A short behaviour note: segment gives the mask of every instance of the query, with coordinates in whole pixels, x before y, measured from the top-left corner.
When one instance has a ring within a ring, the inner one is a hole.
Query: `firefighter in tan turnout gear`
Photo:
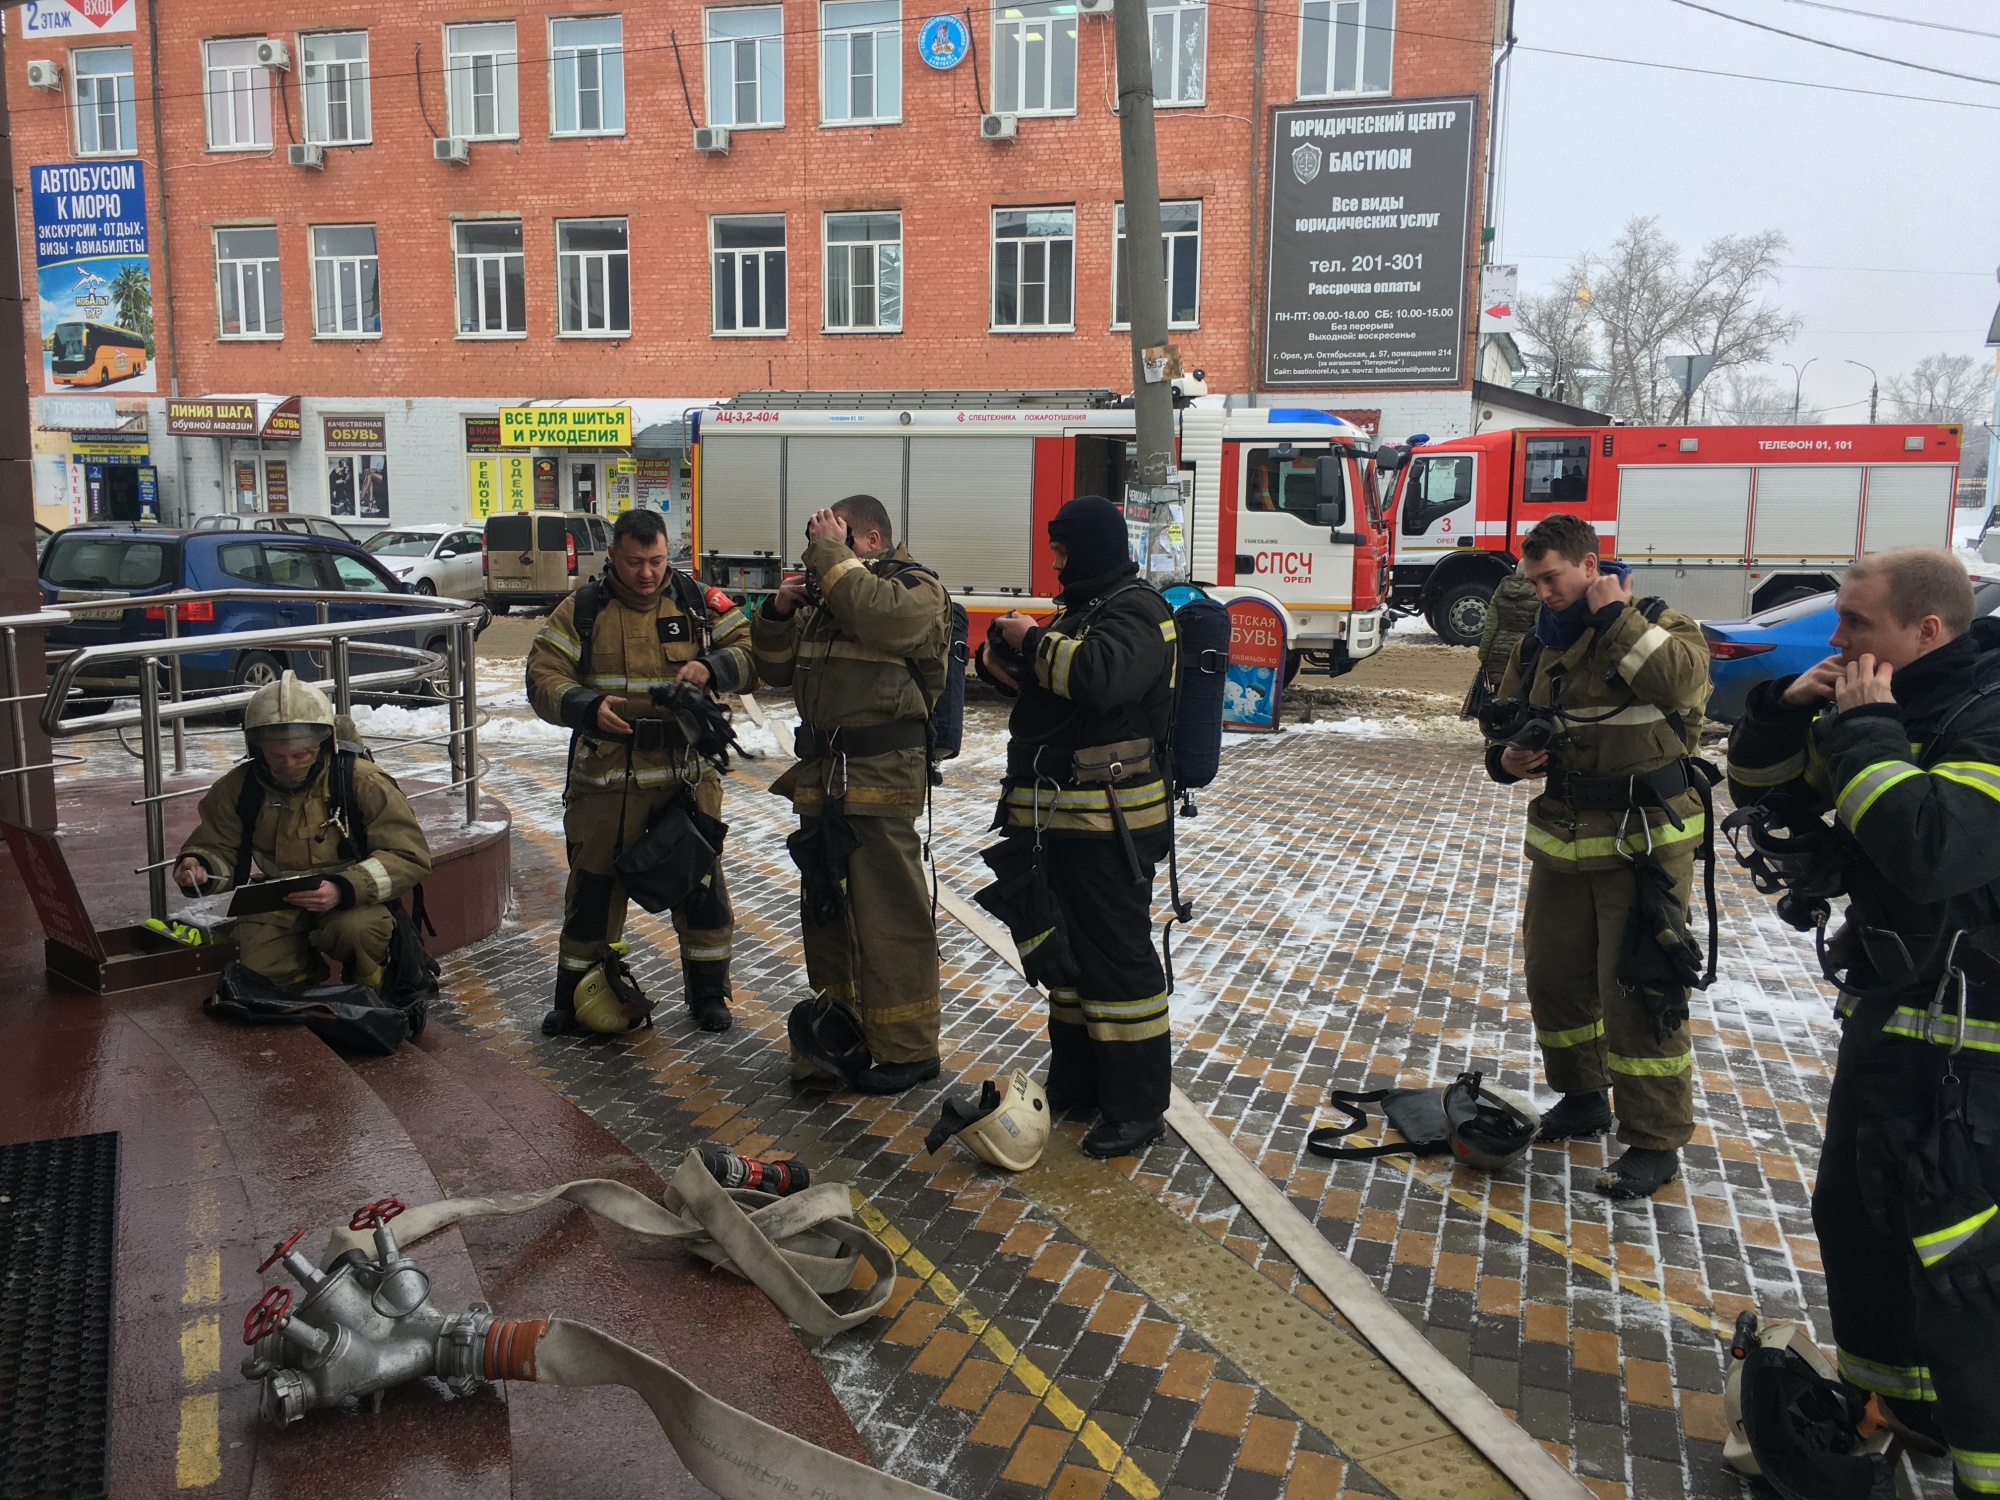
[[[1653,599],[1634,602],[1626,566],[1599,560],[1596,532],[1576,516],[1557,514],[1538,523],[1523,540],[1521,572],[1536,586],[1542,605],[1534,630],[1517,646],[1500,683],[1499,701],[1482,714],[1489,772],[1497,782],[1544,781],[1529,807],[1525,843],[1531,865],[1524,917],[1526,985],[1548,1081],[1564,1097],[1543,1115],[1542,1140],[1597,1135],[1615,1123],[1626,1151],[1596,1183],[1613,1198],[1646,1197],[1673,1178],[1693,1127],[1692,1058],[1684,972],[1652,984],[1631,975],[1638,947],[1627,931],[1653,877],[1654,912],[1683,939],[1695,857],[1710,838],[1695,748],[1710,687],[1706,644],[1695,621]]]
[[[413,888],[430,872],[432,855],[410,804],[393,779],[365,756],[353,756],[348,799],[335,794],[336,715],[322,690],[288,672],[253,695],[243,714],[250,758],[223,776],[202,798],[199,825],[185,842],[172,874],[189,893],[215,893],[246,883],[254,866],[267,879],[290,879],[320,872],[320,884],[286,895],[287,910],[238,917],[234,931],[242,964],[278,985],[318,984],[328,978],[327,958],[340,964],[344,982],[381,989],[395,924],[388,904]],[[365,833],[365,854],[357,859],[342,854],[344,842],[351,852],[357,823]]]
[[[762,680],[792,687],[801,717],[794,764],[771,788],[791,799],[802,825],[789,842],[801,872],[801,922],[812,998],[795,1007],[788,1021],[795,1078],[891,1095],[938,1076],[941,1008],[936,934],[917,823],[929,786],[929,719],[946,681],[951,632],[950,600],[941,582],[894,542],[891,520],[878,498],[857,494],[813,515],[807,527],[806,578],[788,579],[751,622],[753,647]]]
[[[748,691],[755,683],[744,616],[728,597],[671,568],[665,527],[656,511],[631,509],[616,520],[607,572],[555,606],[529,651],[526,670],[530,699],[539,718],[573,730],[564,803],[564,827],[570,866],[553,999],[542,1029],[551,1036],[583,1025],[616,1032],[640,1021],[650,1008],[620,959],[627,895],[615,863],[677,799],[690,795],[701,812],[718,817],[722,796],[719,772],[693,752],[676,718],[656,703],[653,695],[679,682],[716,694]],[[719,863],[710,879],[674,911],[687,1008],[703,1031],[728,1030],[733,919]]]

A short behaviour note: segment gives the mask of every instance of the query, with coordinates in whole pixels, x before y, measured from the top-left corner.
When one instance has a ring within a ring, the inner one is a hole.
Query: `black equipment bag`
[[[1691,933],[1670,872],[1649,854],[1633,854],[1632,861],[1637,895],[1624,932],[1616,974],[1623,989],[1641,994],[1659,1040],[1667,1040],[1689,1017],[1689,991],[1706,987],[1714,975],[1704,973],[1704,949]]]
[[[801,875],[801,911],[804,921],[820,926],[844,921],[848,910],[848,868],[852,855],[860,843],[838,802],[825,802],[819,816],[802,821],[801,827],[787,837],[786,846]]]
[[[1306,1148],[1315,1155],[1338,1160],[1363,1160],[1392,1155],[1426,1156],[1446,1153],[1450,1148],[1444,1089],[1386,1088],[1359,1093],[1335,1089],[1329,1091],[1329,1103],[1346,1117],[1345,1124],[1309,1130]],[[1404,1137],[1401,1142],[1364,1146],[1344,1146],[1337,1143],[1368,1128],[1368,1115],[1361,1105],[1381,1103],[1388,1127]]]
[[[1175,611],[1180,672],[1172,733],[1173,780],[1176,790],[1201,789],[1211,784],[1219,772],[1224,702],[1232,629],[1227,606],[1204,595],[1189,599]]]
[[[628,895],[649,913],[658,914],[683,906],[712,883],[728,826],[703,812],[685,792],[663,807],[643,836],[616,856],[615,867]]]
[[[370,987],[347,983],[292,987],[278,985],[234,960],[223,969],[216,993],[202,1005],[208,1013],[250,1023],[305,1025],[329,1045],[384,1057],[393,1054],[404,1041],[421,1032],[425,1018],[422,1002],[408,1008],[396,1006]]]
[[[1044,849],[1030,836],[1016,833],[981,851],[981,858],[995,874],[996,881],[973,894],[975,902],[1001,921],[1014,939],[1026,977],[1035,984],[1055,989],[1074,980],[1080,971],[1069,944],[1065,919],[1048,882]]]

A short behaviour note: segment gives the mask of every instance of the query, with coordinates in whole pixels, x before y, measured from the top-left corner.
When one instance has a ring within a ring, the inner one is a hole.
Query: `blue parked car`
[[[50,647],[77,647],[164,637],[165,610],[137,602],[170,592],[254,588],[338,591],[352,598],[329,603],[328,620],[335,623],[424,612],[382,602],[407,590],[358,544],[322,537],[271,532],[96,525],[69,528],[53,535],[42,552],[39,582],[48,603],[106,599],[109,608],[73,617],[71,624],[49,631]],[[289,669],[308,679],[331,675],[325,652],[222,649],[183,657],[183,684],[186,691],[265,685]],[[314,602],[277,599],[197,602],[180,610],[178,629],[184,636],[312,624],[317,616]],[[72,710],[89,713],[112,698],[137,692],[139,660],[108,660],[78,680],[86,698]],[[350,657],[356,674],[406,664],[357,644]],[[443,650],[446,633],[434,628],[421,643],[409,632],[377,638],[395,644]]]
[[[1780,604],[1740,621],[1709,622],[1701,625],[1709,647],[1713,688],[1706,716],[1713,721],[1732,724],[1742,713],[1749,692],[1757,683],[1801,673],[1834,653],[1829,640],[1836,626],[1835,593],[1826,592]],[[1975,614],[1982,616],[2000,611],[2000,579],[1974,578]]]

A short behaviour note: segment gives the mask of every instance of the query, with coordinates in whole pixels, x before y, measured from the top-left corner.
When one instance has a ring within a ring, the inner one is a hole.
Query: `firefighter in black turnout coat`
[[[1171,812],[1165,778],[1178,653],[1172,609],[1158,592],[1137,577],[1121,512],[1105,498],[1090,496],[1070,501],[1047,526],[1061,588],[1058,613],[1046,628],[1013,611],[997,619],[977,662],[981,677],[1013,695],[1006,777],[994,825],[1007,835],[988,863],[1039,848],[1035,877],[1051,919],[1047,941],[1027,940],[1023,960],[1048,989],[1051,1060],[1046,1093],[1053,1109],[1100,1113],[1082,1148],[1100,1159],[1132,1154],[1162,1135],[1170,1085],[1171,1044],[1166,977],[1151,941],[1150,910],[1155,869],[1168,850]]]

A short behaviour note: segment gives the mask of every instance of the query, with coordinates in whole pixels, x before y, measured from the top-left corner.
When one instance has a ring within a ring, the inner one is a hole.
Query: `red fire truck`
[[[1905,544],[1950,545],[1961,429],[1944,425],[1603,427],[1503,430],[1422,446],[1395,480],[1390,600],[1395,612],[1423,615],[1443,640],[1460,645],[1477,643],[1491,591],[1518,560],[1519,538],[1544,515],[1567,511],[1592,522],[1609,551],[1633,565],[1635,593],[1658,595],[1698,619],[1734,619],[1795,597],[1835,588],[1842,568],[1859,555]]]
[[[976,641],[990,618],[1013,607],[1046,614],[1059,587],[1045,546],[1046,524],[1060,506],[1079,494],[1123,495],[1134,461],[1134,416],[1107,392],[757,393],[693,414],[695,552],[705,581],[753,595],[775,588],[788,561],[801,557],[806,517],[850,493],[867,492],[884,501],[914,555],[936,571],[969,612]],[[1220,598],[1261,591],[1286,611],[1292,670],[1306,664],[1337,675],[1381,648],[1389,551],[1374,461],[1362,430],[1321,411],[1187,409],[1178,413],[1181,512],[1160,543],[1179,552],[1175,572],[1212,586]],[[1323,479],[1318,461],[1337,458]]]

